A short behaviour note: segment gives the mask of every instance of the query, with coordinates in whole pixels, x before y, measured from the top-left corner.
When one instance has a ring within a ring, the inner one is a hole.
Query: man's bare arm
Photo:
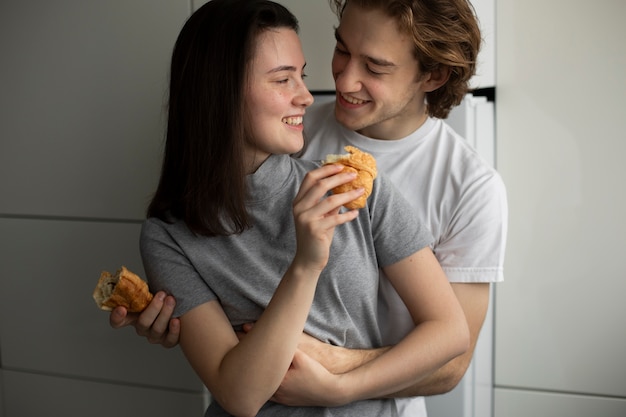
[[[452,283],[452,287],[465,314],[470,332],[470,346],[466,353],[455,358],[429,376],[421,380],[411,387],[390,396],[395,397],[428,396],[446,393],[453,389],[463,377],[471,361],[478,337],[485,318],[489,302],[489,283]],[[333,346],[320,342],[313,338],[305,335],[302,339],[299,348],[319,362],[332,373],[338,374],[348,372],[381,355],[391,348],[387,347],[369,350],[349,349]]]

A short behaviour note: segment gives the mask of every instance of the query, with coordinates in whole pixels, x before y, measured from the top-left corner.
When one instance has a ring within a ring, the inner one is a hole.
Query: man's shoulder
[[[437,154],[451,163],[450,167],[455,169],[473,171],[483,173],[492,173],[496,171],[490,162],[486,160],[470,142],[458,132],[446,120],[434,119],[436,122],[435,129],[436,133],[436,145],[445,151]]]

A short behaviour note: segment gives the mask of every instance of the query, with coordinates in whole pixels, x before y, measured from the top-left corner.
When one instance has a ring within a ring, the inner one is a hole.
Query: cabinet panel
[[[496,48],[496,0],[473,0],[472,3],[478,18],[483,40],[478,58],[476,74],[471,81],[472,88],[480,88],[495,87],[496,83],[496,66],[495,62]]]
[[[622,181],[625,177],[626,85],[623,69],[626,65],[626,27],[621,20],[626,14],[626,2],[604,1],[601,6],[590,2],[556,2],[503,0],[498,2],[498,85],[497,110],[498,166],[507,186],[510,215],[504,282],[496,286],[496,363],[495,383],[501,386],[626,398],[626,303],[626,265],[623,258],[626,245],[626,189]],[[569,68],[558,77],[546,68]],[[597,81],[592,84],[577,83],[588,76]],[[599,75],[598,62],[612,63],[603,67]],[[578,85],[575,96],[572,100],[572,85]],[[568,5],[566,19],[562,18],[564,5]],[[587,103],[603,103],[599,108]]]
[[[169,350],[151,345],[143,338],[138,337],[132,328],[116,330],[111,329],[108,323],[108,313],[98,310],[92,298],[92,293],[102,270],[115,270],[123,264],[143,276],[138,248],[139,224],[129,224],[23,219],[0,219],[0,251],[3,257],[0,266],[0,348],[2,354],[2,368],[8,369],[85,378],[188,390],[201,391],[202,385],[178,348]]]
[[[4,379],[6,383],[5,402],[5,417],[48,416],[81,417],[141,417],[145,416],[156,417],[176,416],[181,417],[197,417],[202,415],[205,405],[200,393],[182,392],[154,389],[138,386],[115,385],[96,381],[81,380],[9,371],[4,371]]]
[[[94,0],[57,0],[53,2],[37,2],[17,0],[3,0],[0,15],[0,49],[3,55],[0,70],[0,174],[0,213],[43,215],[130,218],[143,218],[147,201],[157,183],[164,124],[164,102],[171,49],[179,30],[189,13],[189,3],[173,0],[98,1]]]
[[[530,416],[553,417],[587,417],[591,416],[614,417],[622,417],[626,415],[626,399],[562,394],[495,388],[494,417],[526,417]]]

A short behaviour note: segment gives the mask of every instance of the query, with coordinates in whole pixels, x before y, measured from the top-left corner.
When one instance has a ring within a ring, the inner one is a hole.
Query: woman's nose
[[[297,104],[301,106],[306,107],[310,106],[314,101],[314,97],[313,96],[305,85],[303,84],[298,95],[296,96],[296,100]]]

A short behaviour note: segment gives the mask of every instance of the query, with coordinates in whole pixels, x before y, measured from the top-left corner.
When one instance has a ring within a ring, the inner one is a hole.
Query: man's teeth
[[[301,117],[290,117],[286,118],[283,118],[283,122],[290,125],[298,125],[302,124],[303,118]]]
[[[354,105],[362,104],[366,102],[366,100],[361,100],[347,95],[343,95],[343,94],[341,95],[343,99],[351,104],[356,104]]]

